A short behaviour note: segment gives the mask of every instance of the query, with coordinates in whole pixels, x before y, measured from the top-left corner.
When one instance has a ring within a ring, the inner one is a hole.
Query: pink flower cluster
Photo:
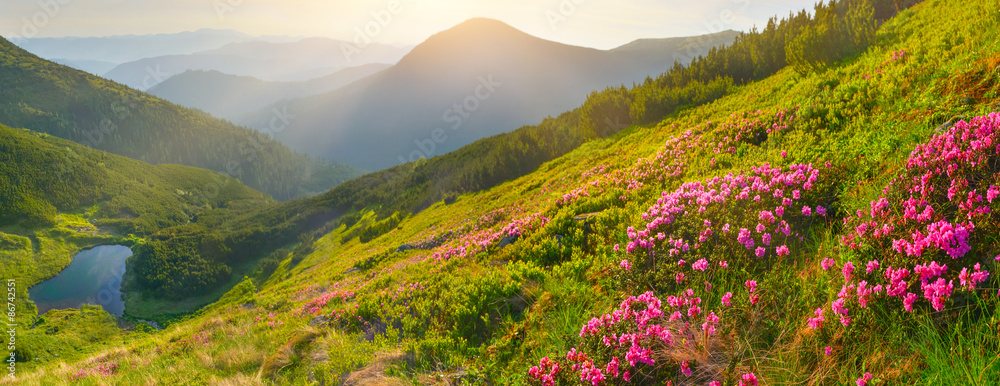
[[[792,224],[804,224],[811,221],[812,212],[785,210],[801,204],[804,192],[812,191],[819,177],[819,170],[809,165],[793,165],[786,169],[773,167],[765,164],[744,174],[712,178],[703,182],[686,183],[673,192],[665,192],[641,217],[647,222],[641,230],[629,227],[626,232],[630,241],[625,248],[627,253],[653,254],[660,251],[668,256],[680,259],[691,253],[706,261],[691,268],[698,270],[708,269],[707,259],[700,257],[711,255],[713,250],[736,244],[759,258],[766,256],[771,249],[777,257],[789,255],[791,251],[787,243],[794,240],[801,242],[801,234],[792,231]],[[741,210],[752,207],[755,219],[749,219],[741,215]],[[719,232],[713,231],[712,224],[724,224]],[[685,234],[698,234],[697,238],[685,238]],[[734,237],[728,231],[734,228],[739,229]]]
[[[873,378],[872,374],[868,372],[867,371],[864,375],[856,380],[856,385],[859,386],[866,386],[868,382],[872,380]]]
[[[534,366],[529,370],[529,374],[531,377],[541,381],[542,385],[547,386],[554,386],[555,384],[556,377],[562,369],[559,364],[546,357],[545,357],[540,360],[539,366]]]
[[[821,308],[817,308],[814,313],[815,317],[813,318],[809,318],[808,323],[811,329],[818,329],[822,327],[822,324],[825,320],[823,316],[824,310]]]
[[[480,252],[485,252],[505,236],[518,237],[542,228],[548,223],[549,219],[540,212],[525,217],[513,220],[496,230],[490,228],[480,229],[478,226],[471,231],[460,235],[433,250],[429,258],[438,261],[446,261],[455,257],[466,258]]]
[[[337,299],[342,304],[346,303],[355,297],[354,291],[332,291],[319,296],[315,298],[303,305],[301,311],[310,313],[311,314],[317,314],[321,312],[322,308],[326,307],[331,300]]]
[[[75,382],[92,375],[98,375],[104,377],[111,377],[117,374],[119,367],[118,362],[107,360],[109,361],[102,361],[98,363],[93,367],[89,368],[81,368],[67,378],[70,380]]]
[[[554,384],[561,369],[568,369],[579,376],[580,381],[595,385],[614,379],[620,379],[627,382],[631,380],[633,375],[643,371],[641,367],[657,365],[656,351],[675,346],[690,347],[698,336],[715,336],[722,321],[716,312],[701,309],[702,298],[695,296],[694,289],[687,289],[676,296],[670,295],[662,301],[651,292],[626,298],[614,312],[591,319],[580,331],[580,337],[591,340],[608,351],[603,360],[573,348],[565,355],[565,362],[557,363],[547,357],[529,371],[529,375],[545,384]],[[694,371],[694,362],[683,360],[674,363],[683,375],[692,376]],[[723,297],[723,303],[730,303],[731,293]]]
[[[856,303],[863,308],[876,299],[900,298],[904,310],[913,312],[919,299],[925,299],[935,311],[942,311],[956,290],[975,291],[991,276],[980,262],[980,256],[969,253],[977,248],[989,250],[996,247],[977,237],[1000,233],[999,223],[989,216],[997,210],[1000,172],[1000,114],[993,113],[967,121],[961,121],[947,131],[916,147],[911,153],[904,171],[887,185],[879,198],[844,219],[844,225],[854,230],[841,238],[847,248],[869,251],[880,257],[866,263],[864,274],[855,273],[852,262],[845,263],[843,267],[844,284],[830,308],[845,321],[851,304]],[[825,259],[822,264],[825,270],[833,264]],[[939,257],[952,263],[938,263]]]

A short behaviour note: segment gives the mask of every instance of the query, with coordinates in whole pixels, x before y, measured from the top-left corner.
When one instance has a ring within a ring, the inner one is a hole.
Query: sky
[[[604,49],[616,47],[639,38],[659,38],[700,35],[729,29],[745,31],[755,26],[763,26],[772,15],[787,16],[791,10],[811,9],[816,0],[441,0],[75,0],[0,0],[0,36],[16,37],[107,36],[113,35],[171,33],[207,28],[236,30],[252,35],[319,36],[351,41],[363,34],[372,40],[390,44],[415,45],[432,35],[474,17],[486,17],[500,20],[532,35],[563,43]]]

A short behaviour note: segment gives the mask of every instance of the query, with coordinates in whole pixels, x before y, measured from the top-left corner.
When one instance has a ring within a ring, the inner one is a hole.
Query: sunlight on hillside
[[[533,385],[1000,384],[1000,48],[1000,13],[995,0],[840,0],[775,18],[754,31],[705,35],[704,53],[646,75],[669,52],[690,48],[696,38],[649,40],[606,51],[568,46],[536,38],[498,21],[477,18],[434,36],[398,61],[329,91],[330,81],[265,82],[215,70],[183,73],[153,89],[204,103],[227,93],[273,109],[267,90],[284,90],[297,99],[280,102],[302,131],[262,133],[109,81],[49,62],[4,40],[0,42],[0,83],[16,86],[0,88],[0,278],[8,282],[10,372],[1,384],[301,384],[318,385],[503,384]],[[111,244],[130,248],[125,272],[92,272],[105,280],[95,285],[66,268],[80,252]],[[83,305],[40,314],[27,289],[52,279],[81,281]],[[484,107],[457,130],[420,126],[459,113],[466,95]],[[477,97],[475,84],[462,81],[492,72],[506,76],[494,95]],[[108,288],[121,290],[125,313],[116,318],[100,299]],[[377,171],[365,174],[333,159],[370,160]],[[346,130],[385,145],[336,141],[339,130]],[[474,122],[515,116],[533,119],[515,127]],[[108,106],[124,97],[130,104],[122,117]],[[304,154],[296,146],[330,152],[327,160]],[[349,110],[368,118],[334,122]],[[213,101],[212,107],[232,112],[241,107]],[[84,142],[96,127],[104,140]],[[99,131],[104,120],[115,123],[114,131]],[[392,136],[408,138],[397,150]]]

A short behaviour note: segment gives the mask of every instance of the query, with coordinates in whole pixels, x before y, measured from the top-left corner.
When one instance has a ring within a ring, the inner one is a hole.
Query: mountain
[[[276,43],[256,41],[229,44],[218,48],[189,54],[148,57],[122,64],[105,73],[104,77],[135,88],[145,90],[174,75],[193,70],[214,71],[237,76],[249,76],[268,81],[304,81],[329,75],[346,68],[375,63],[394,64],[410,50],[406,47],[398,47],[374,43],[355,53],[346,54],[343,48],[354,45],[345,41],[323,38],[309,38],[291,42]]]
[[[446,153],[478,139],[509,131],[581,105],[590,92],[612,85],[630,84],[665,71],[677,52],[659,51],[663,47],[691,47],[685,43],[696,38],[677,39],[628,49],[605,51],[550,42],[526,34],[496,20],[473,19],[433,36],[415,48],[394,67],[330,93],[282,103],[297,119],[279,138],[294,149],[327,158],[336,155],[338,159],[370,170],[382,169],[404,162]],[[239,122],[254,127],[266,122],[268,107]],[[706,40],[715,44],[736,36],[730,30]],[[693,51],[706,54],[711,46],[697,44]]]
[[[303,38],[283,36],[252,36],[233,30],[199,29],[201,30],[167,34],[125,35],[98,37],[19,38],[10,39],[12,43],[40,57],[96,75],[101,76],[121,64],[151,57],[192,54],[198,52],[217,49],[230,44],[255,42],[270,43],[284,43],[297,41]],[[149,71],[155,74],[155,66]]]
[[[217,71],[208,71],[194,70],[175,75],[147,90],[151,94],[183,106],[200,109],[218,117],[234,120],[242,115],[283,100],[319,94],[331,91],[391,67],[391,65],[375,63],[344,69],[327,76],[302,82],[267,82],[253,77],[224,74]]]
[[[201,51],[215,49],[227,44],[252,40],[251,36],[232,30],[201,29],[201,30],[169,34],[125,35],[99,37],[20,38],[11,42],[40,57],[51,60],[56,58],[75,61],[98,61],[116,63],[123,63],[149,57],[168,55],[188,54]]]
[[[655,66],[663,69],[670,68],[676,61],[683,65],[687,65],[700,55],[705,55],[710,48],[731,45],[740,33],[736,31],[729,30],[716,33],[684,38],[640,39],[610,50],[627,57],[629,61],[645,63],[651,63]],[[671,53],[665,56],[664,53]]]
[[[44,60],[0,38],[0,122],[15,127],[22,127],[78,142],[94,148],[156,164],[173,163],[199,167],[224,172],[238,178],[245,184],[281,200],[326,191],[332,186],[359,174],[357,170],[341,165],[331,165],[295,152],[258,131],[240,127],[82,72]],[[276,120],[275,125],[263,127],[280,129],[281,122]]]
[[[887,20],[874,18],[868,1],[841,0],[790,16],[775,28],[744,34],[735,45],[625,91],[640,96],[663,79],[696,77],[695,84],[742,71],[759,76],[706,103],[691,103],[653,122],[585,142],[528,173],[493,186],[442,199],[415,213],[381,213],[377,201],[304,234],[300,244],[276,251],[214,303],[176,319],[164,331],[135,326],[93,308],[36,316],[29,302],[17,304],[18,382],[29,384],[97,383],[340,384],[800,384],[1000,384],[997,330],[1000,305],[996,234],[1000,233],[1000,154],[995,147],[1000,141],[1000,23],[993,0],[940,0],[920,3]],[[177,227],[152,236],[128,264],[172,272],[177,265],[159,255],[216,256],[227,239],[210,233],[232,227],[254,235],[261,227],[299,221],[330,204],[333,193],[266,207],[269,217],[236,215],[209,229],[200,244],[193,227]],[[407,180],[382,172],[364,177],[410,192],[456,176],[445,171]],[[389,171],[417,170],[450,155],[397,166]],[[488,149],[514,157],[524,148],[497,143]],[[470,154],[445,165],[459,169],[480,154]],[[28,238],[0,241],[30,251]],[[827,68],[803,71],[799,57]],[[859,46],[828,56],[847,39]],[[586,105],[558,120],[585,115]],[[248,243],[273,242],[269,237],[248,237]],[[633,108],[648,100],[617,100]],[[536,138],[550,130],[538,130],[523,137]]]

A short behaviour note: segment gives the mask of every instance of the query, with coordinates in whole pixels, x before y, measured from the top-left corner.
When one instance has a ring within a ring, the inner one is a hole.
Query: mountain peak
[[[466,40],[471,39],[489,39],[517,37],[528,37],[531,36],[499,20],[487,18],[472,18],[461,23],[451,28],[438,33],[432,36],[427,42],[431,42],[432,40],[445,38]]]
[[[482,17],[477,17],[475,18],[471,18],[453,27],[453,29],[462,28],[499,28],[514,29],[513,27],[499,20],[490,18]]]
[[[499,20],[486,18],[472,18],[446,30],[436,33],[422,43],[416,46],[413,50],[401,63],[419,57],[430,57],[468,54],[486,49],[498,49],[530,46],[544,42],[544,40],[537,38],[519,30]]]

